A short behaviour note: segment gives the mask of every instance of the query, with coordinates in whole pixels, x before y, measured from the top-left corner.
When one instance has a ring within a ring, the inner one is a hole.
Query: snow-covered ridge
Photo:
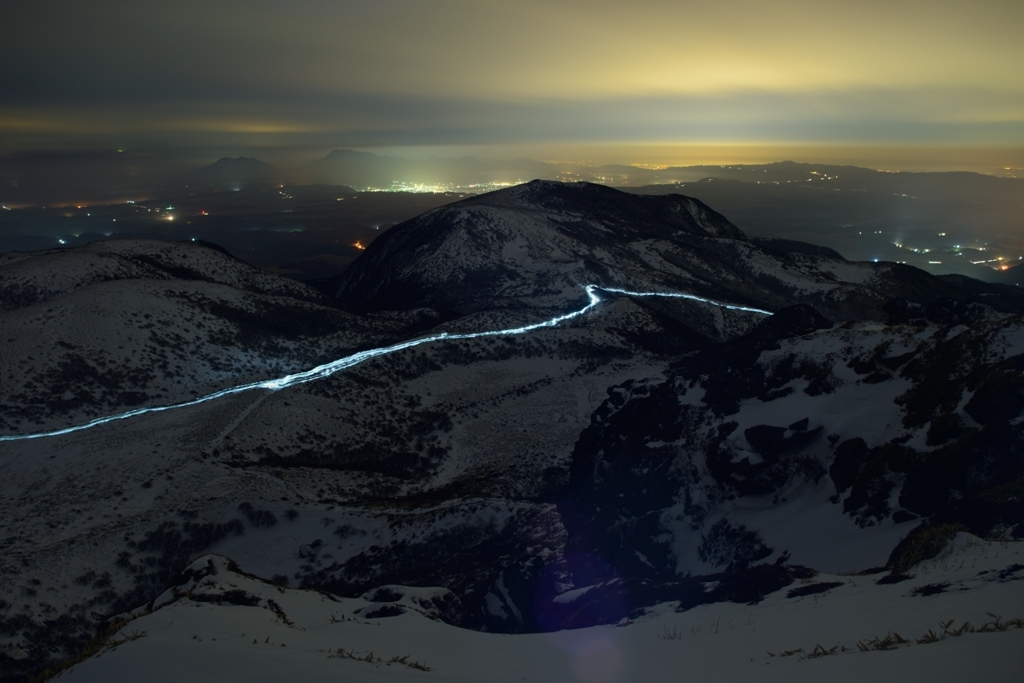
[[[55,249],[37,252],[12,252],[0,255],[0,310],[8,310],[48,301],[94,284],[122,280],[196,280],[226,285],[242,291],[275,296],[286,296],[304,301],[319,302],[324,299],[318,292],[298,282],[277,276],[254,267],[202,242],[170,242],[154,240],[111,240],[91,243],[75,249]]]
[[[599,288],[594,285],[587,285],[583,287],[589,298],[589,303],[582,308],[547,320],[518,327],[469,333],[454,334],[442,333],[419,338],[391,345],[358,352],[301,372],[293,373],[275,379],[263,380],[232,386],[189,400],[171,404],[145,407],[97,418],[83,424],[49,431],[17,435],[0,435],[0,442],[27,440],[67,435],[102,425],[143,415],[190,407],[236,394],[258,390],[276,391],[323,379],[368,360],[418,346],[443,341],[452,341],[526,334],[539,329],[556,327],[566,322],[582,316],[600,303]],[[770,316],[770,312],[754,308],[718,302],[691,294],[666,292],[633,292],[605,287],[605,291],[627,296],[683,299],[743,312]]]

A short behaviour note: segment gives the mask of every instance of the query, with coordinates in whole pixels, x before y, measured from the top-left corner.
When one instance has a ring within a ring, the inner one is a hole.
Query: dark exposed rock
[[[751,564],[768,557],[773,554],[773,549],[766,546],[758,534],[742,525],[735,526],[723,519],[713,525],[704,539],[697,553],[703,561],[719,566],[726,566],[727,570],[745,570]]]

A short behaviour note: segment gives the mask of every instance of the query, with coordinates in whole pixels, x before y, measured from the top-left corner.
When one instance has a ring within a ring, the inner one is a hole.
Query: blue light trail
[[[304,371],[279,378],[238,385],[187,401],[161,406],[139,408],[115,415],[95,419],[83,424],[51,431],[19,435],[0,436],[0,442],[20,441],[60,436],[86,430],[105,424],[146,414],[163,412],[197,405],[235,394],[256,390],[276,391],[325,378],[370,359],[428,343],[486,337],[519,335],[543,328],[551,328],[583,315],[597,306],[602,301],[597,290],[633,297],[657,297],[686,299],[727,309],[766,315],[771,315],[770,311],[720,302],[690,294],[653,292],[636,292],[614,288],[585,285],[590,302],[581,309],[540,322],[520,327],[472,333],[450,334],[444,332],[383,347],[362,351]]]

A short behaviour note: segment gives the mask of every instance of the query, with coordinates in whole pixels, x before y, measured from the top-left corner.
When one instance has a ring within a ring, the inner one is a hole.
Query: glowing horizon
[[[1010,0],[829,3],[818,0],[737,0],[729,4],[681,3],[674,0],[522,0],[513,4],[486,0],[225,0],[217,3],[177,0],[143,6],[123,0],[101,0],[86,4],[61,1],[59,13],[44,2],[11,7],[0,55],[11,67],[2,76],[5,98],[0,107],[0,156],[19,152],[130,147],[138,149],[300,149],[501,146],[513,147],[699,145],[855,146],[1024,147],[1024,82],[1018,74],[1024,59],[1024,4]],[[616,163],[649,163],[646,158],[617,158]]]

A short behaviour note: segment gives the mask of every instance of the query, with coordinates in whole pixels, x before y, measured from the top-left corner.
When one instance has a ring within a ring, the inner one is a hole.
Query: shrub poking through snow
[[[243,513],[251,524],[256,527],[270,527],[275,525],[278,521],[275,515],[271,511],[254,508],[252,503],[244,502],[238,505],[238,510]]]
[[[943,524],[932,526],[923,524],[911,531],[906,538],[901,541],[891,553],[888,564],[892,574],[903,574],[921,562],[939,556],[957,533],[965,529],[959,524]]]
[[[967,633],[986,633],[1003,632],[1013,628],[1024,629],[1024,619],[1016,618],[1005,621],[999,616],[991,613],[985,613],[993,620],[978,627],[972,626],[969,621],[965,621],[958,627],[953,627],[955,619],[938,623],[942,630],[941,634],[931,629],[921,637],[915,640],[909,640],[894,632],[890,632],[883,638],[875,637],[871,639],[857,642],[857,652],[888,651],[915,644],[932,644],[951,637],[959,637]],[[782,657],[797,656],[799,660],[810,659],[854,651],[840,644],[827,649],[818,644],[809,652],[801,648],[780,651],[779,653],[767,652],[770,657]]]
[[[383,663],[390,667],[393,664],[398,664],[406,666],[410,668],[426,672],[432,670],[428,666],[417,661],[409,662],[409,655],[399,656],[393,656],[386,663],[381,657],[375,657],[374,653],[371,651],[364,655],[358,654],[352,650],[346,650],[343,648],[338,648],[335,652],[328,655],[328,658],[351,659],[351,660],[360,661],[376,665]]]

